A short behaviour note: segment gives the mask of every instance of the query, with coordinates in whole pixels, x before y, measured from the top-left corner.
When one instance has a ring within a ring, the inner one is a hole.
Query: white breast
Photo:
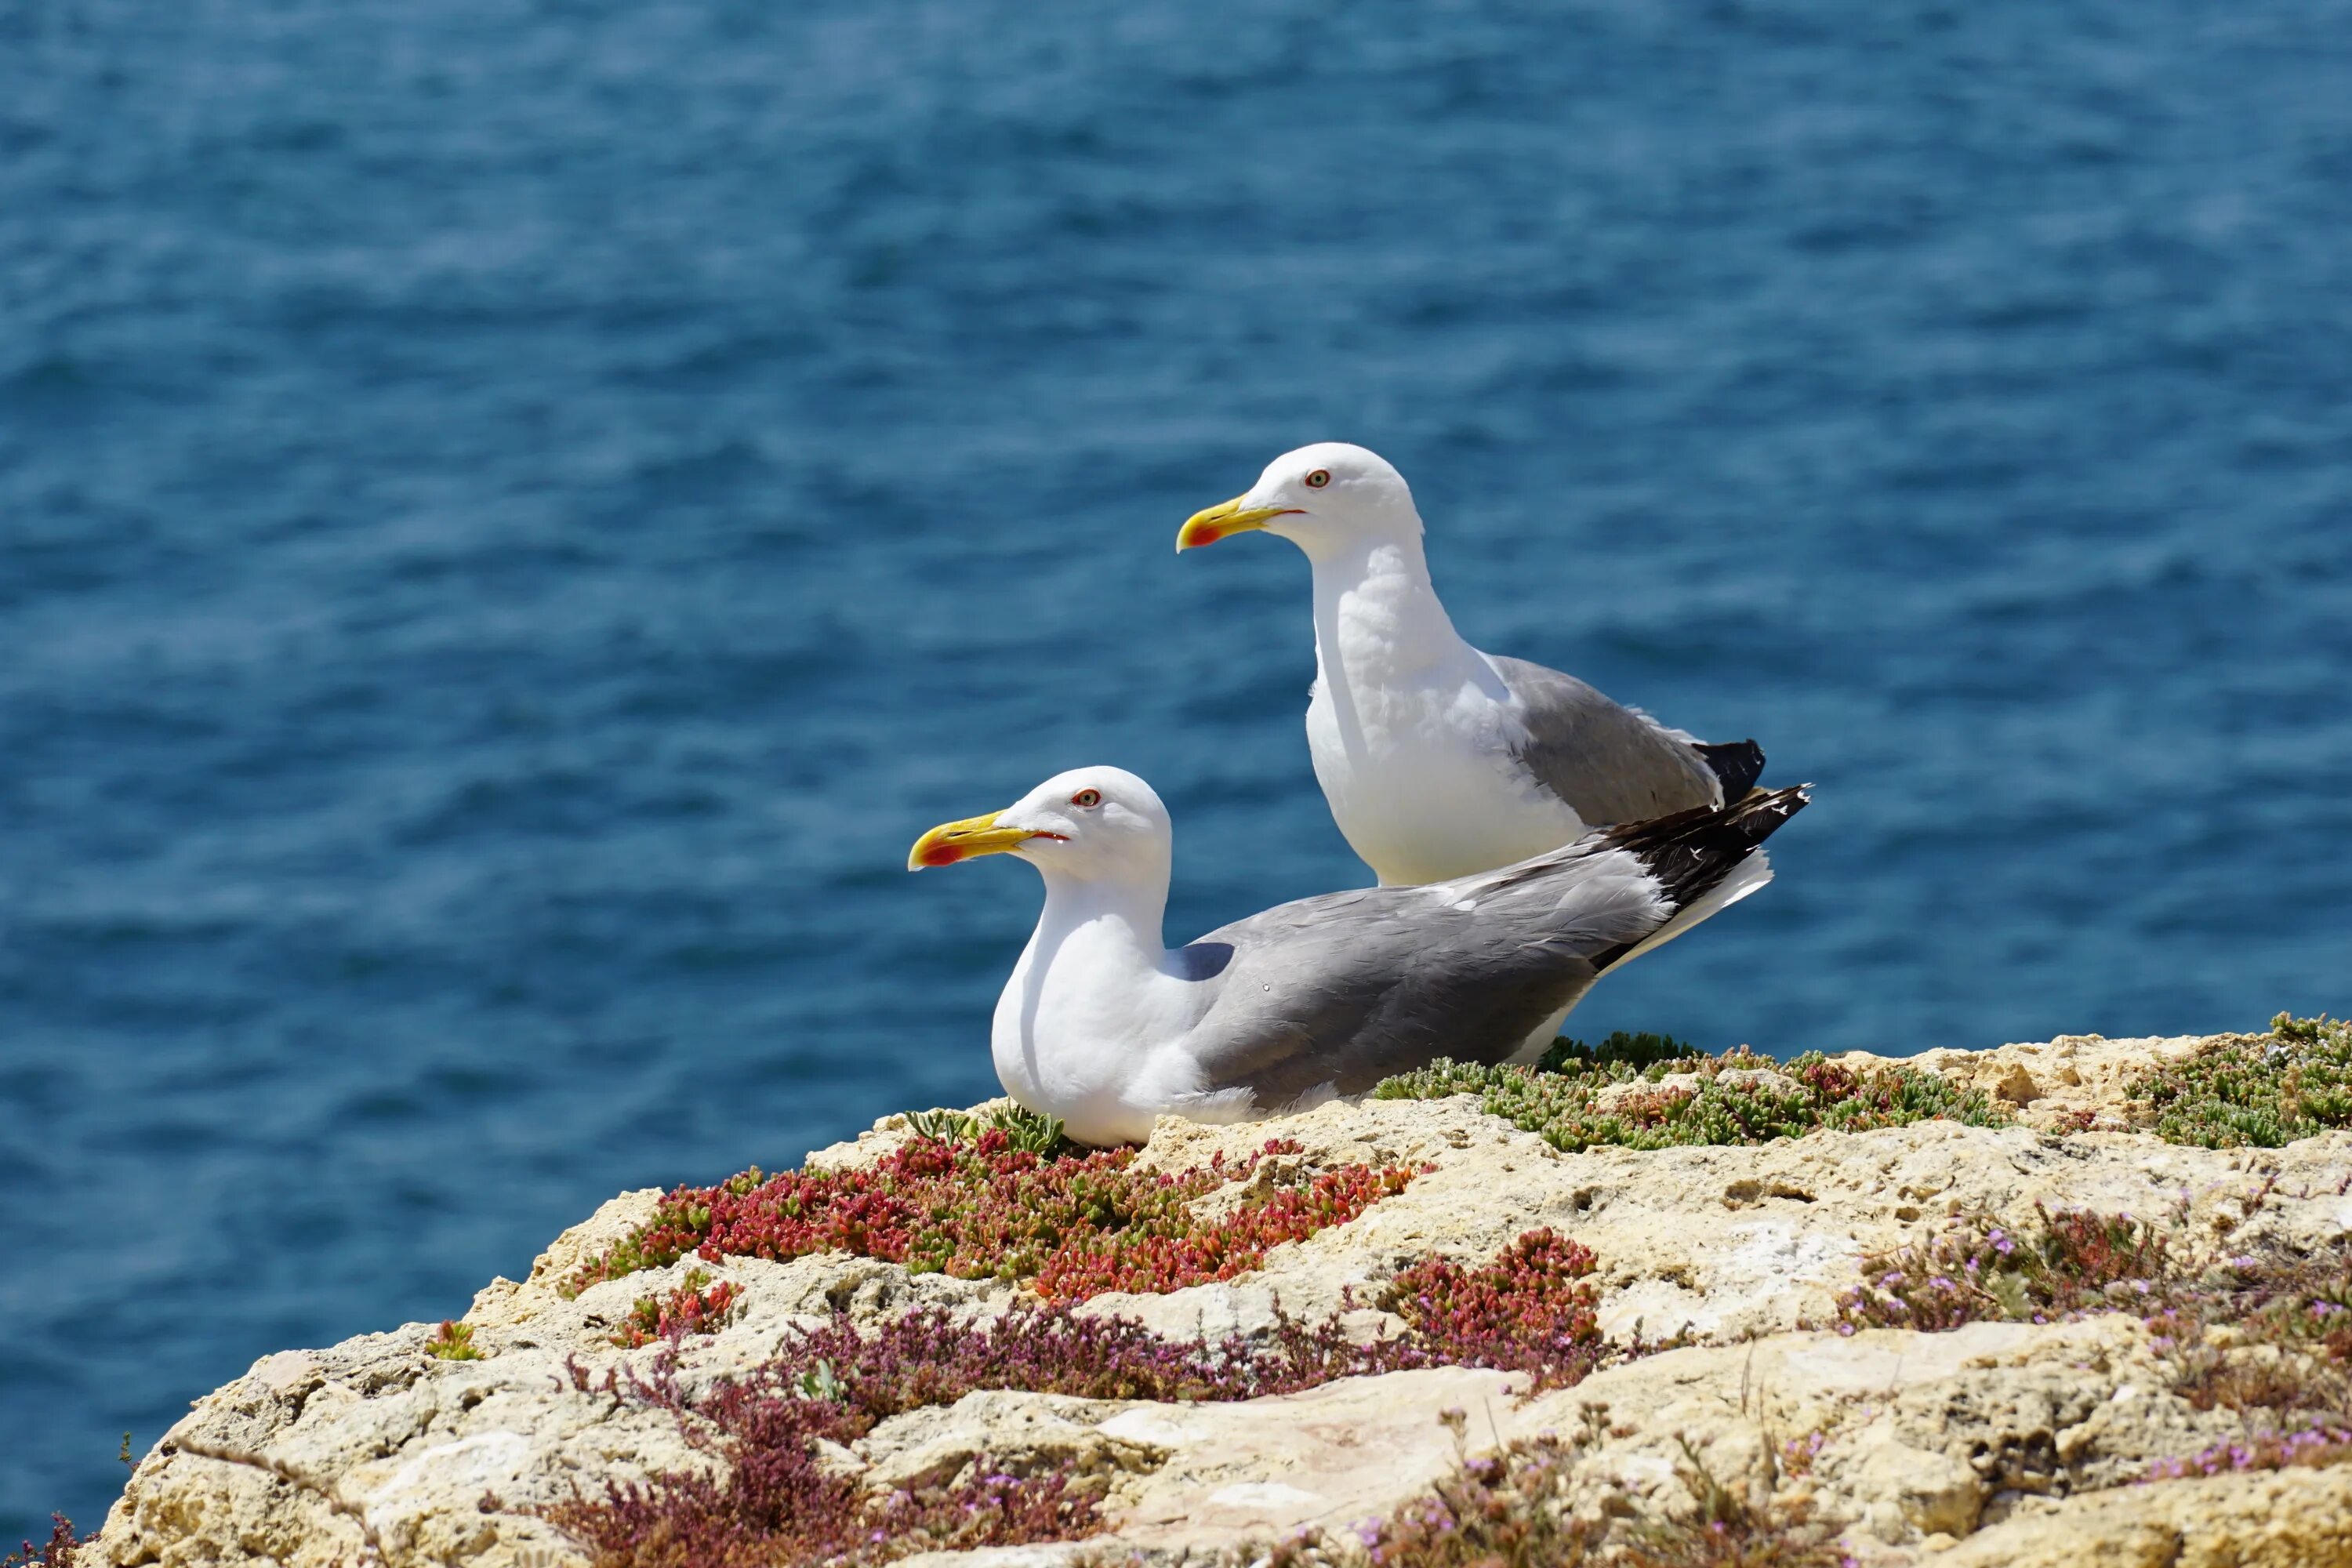
[[[1093,927],[1056,933],[1042,924],[1000,996],[992,1026],[992,1061],[1007,1093],[1028,1109],[1063,1120],[1071,1137],[1093,1143],[1144,1140],[1158,1115],[1176,1110],[1199,1091],[1193,1065],[1181,1047],[1205,999],[1191,985],[1139,961],[1132,943]]]
[[[1318,680],[1306,719],[1314,769],[1344,837],[1386,885],[1408,885],[1445,879],[1506,865],[1571,841],[1586,827],[1572,808],[1540,785],[1517,759],[1517,726],[1506,707],[1478,679],[1444,673],[1424,680],[1359,684],[1349,687],[1353,724],[1325,680]]]
[[[1306,721],[1311,760],[1341,834],[1386,885],[1412,885],[1495,868],[1569,842],[1584,829],[1574,810],[1542,786],[1516,758],[1526,731],[1509,708],[1510,691],[1490,660],[1457,635],[1430,584],[1415,530],[1412,535],[1376,542],[1356,555],[1315,558],[1315,616],[1318,679]]]

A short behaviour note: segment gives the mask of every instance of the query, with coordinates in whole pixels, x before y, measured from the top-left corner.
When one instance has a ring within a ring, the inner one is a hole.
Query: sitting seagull
[[[1069,1136],[1089,1144],[1143,1140],[1162,1113],[1213,1122],[1242,1121],[1370,1089],[1381,1079],[1444,1056],[1494,1063],[1542,1049],[1561,1017],[1604,970],[1759,888],[1770,875],[1757,847],[1807,802],[1801,788],[1754,793],[1738,803],[1596,832],[1514,865],[1439,884],[1342,891],[1297,900],[1223,927],[1172,952],[1161,940],[1173,839],[1168,812],[1144,780],[1114,767],[1061,773],[1005,810],[931,828],[911,848],[910,870],[1006,852],[1035,865],[1046,885],[1043,914],[998,1001],[992,1031],[992,1059],[1003,1087],[1022,1106],[1063,1120]]]
[[[1178,534],[1178,552],[1261,528],[1297,543],[1312,563],[1317,677],[1306,719],[1312,763],[1340,832],[1385,887],[1431,882],[1509,864],[1572,840],[1591,827],[1738,801],[1755,783],[1765,759],[1753,741],[1706,746],[1555,669],[1476,650],[1457,633],[1433,587],[1423,547],[1423,524],[1403,478],[1376,453],[1350,445],[1327,442],[1276,458],[1247,493],[1192,515]]]

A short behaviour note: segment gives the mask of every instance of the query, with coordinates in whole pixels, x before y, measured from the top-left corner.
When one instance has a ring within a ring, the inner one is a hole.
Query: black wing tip
[[[1737,801],[1754,787],[1765,766],[1765,753],[1756,741],[1750,739],[1733,742],[1696,744],[1696,751],[1718,781],[1726,802]]]
[[[1757,790],[1725,806],[1690,810],[1669,816],[1605,830],[1608,846],[1633,854],[1663,889],[1676,915],[1696,903],[1759,851],[1765,840],[1811,802],[1811,784],[1768,791]],[[1640,944],[1628,943],[1591,958],[1595,970],[1605,971]]]
[[[1633,853],[1660,882],[1678,908],[1693,902],[1749,857],[1785,823],[1811,802],[1809,784],[1771,790],[1758,790],[1721,807],[1699,808],[1605,830],[1608,845]]]
[[[1810,783],[1774,790],[1754,790],[1718,811],[1718,823],[1696,822],[1688,838],[1720,852],[1731,849],[1740,858],[1756,848],[1811,802]]]
[[[1773,790],[1754,790],[1720,806],[1694,808],[1664,816],[1620,825],[1601,830],[1611,847],[1625,848],[1645,857],[1672,844],[1707,840],[1744,842],[1749,848],[1760,844],[1784,823],[1810,803],[1812,785],[1809,783]]]

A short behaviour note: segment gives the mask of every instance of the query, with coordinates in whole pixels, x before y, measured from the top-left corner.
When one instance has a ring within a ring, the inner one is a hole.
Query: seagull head
[[[1045,874],[1084,880],[1158,881],[1164,890],[1170,869],[1172,832],[1170,816],[1155,792],[1140,777],[1112,766],[1091,766],[1057,773],[1002,811],[940,825],[921,835],[909,854],[908,869],[918,870],[990,854],[1008,853],[1033,863]]]
[[[1345,443],[1318,443],[1288,452],[1272,461],[1248,492],[1196,513],[1180,529],[1176,547],[1179,552],[1244,531],[1262,530],[1290,540],[1314,556],[1363,542],[1419,537],[1423,526],[1405,479],[1389,462],[1369,449]]]

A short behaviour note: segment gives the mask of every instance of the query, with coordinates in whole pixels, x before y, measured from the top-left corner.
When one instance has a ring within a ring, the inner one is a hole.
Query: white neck
[[[1169,879],[1164,868],[1157,878],[1082,879],[1049,871],[1044,875],[1046,896],[1031,950],[1048,964],[1054,952],[1068,942],[1081,942],[1092,956],[1098,952],[1106,958],[1132,959],[1139,969],[1156,969],[1164,957],[1163,921]]]
[[[1169,961],[1161,928],[1168,878],[1084,880],[1049,872],[1045,875],[1046,899],[1038,923],[1000,999],[994,1035],[1000,1071],[1005,1071],[1008,1047],[1022,1055],[1032,1080],[1045,1071],[1038,1052],[1055,1045],[1129,1037]]]

